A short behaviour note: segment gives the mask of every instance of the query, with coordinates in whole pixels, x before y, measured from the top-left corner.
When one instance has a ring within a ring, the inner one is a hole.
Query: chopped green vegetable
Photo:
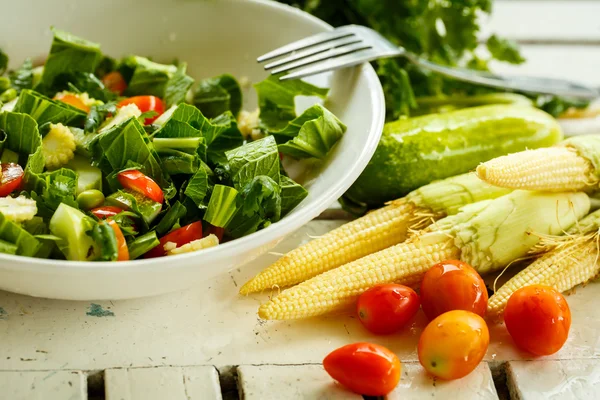
[[[269,177],[278,183],[280,175],[280,163],[278,149],[273,135],[244,145],[225,153],[229,166],[234,184],[238,190],[242,188],[257,176],[264,175]]]
[[[90,230],[90,235],[98,247],[98,253],[96,260],[101,261],[115,261],[118,257],[118,246],[115,233],[112,227],[106,221],[100,221]]]
[[[187,211],[186,207],[177,200],[166,213],[162,218],[156,227],[156,232],[161,235],[165,234],[175,226],[180,225],[179,220],[186,215]]]
[[[173,76],[167,83],[164,97],[167,107],[178,104],[184,101],[189,90],[194,83],[194,79],[186,74],[187,63],[182,63],[178,66],[177,70]]]
[[[242,105],[242,94],[240,86],[236,79],[227,73],[219,76],[200,81],[193,91],[193,103],[207,118],[214,118],[228,111],[229,111],[235,116],[240,112]]]
[[[79,109],[62,102],[51,99],[37,92],[30,90],[23,90],[20,95],[14,109],[15,112],[28,114],[35,119],[40,126],[49,123],[61,123],[65,125],[80,125],[85,121],[86,113]]]
[[[134,240],[128,244],[130,259],[136,259],[149,251],[160,244],[160,242],[155,231],[151,231],[139,236]]]
[[[166,65],[153,62],[144,57],[134,56],[130,56],[123,60],[119,70],[127,82],[128,80],[128,86],[125,93],[127,95],[152,95],[163,98],[169,81],[177,71],[176,65]]]
[[[291,211],[308,195],[308,191],[303,187],[294,181],[290,178],[282,175],[280,178],[281,194],[281,215],[284,216],[288,214]]]
[[[57,244],[60,250],[68,260],[79,261],[88,261],[93,260],[100,256],[99,246],[88,233],[93,230],[97,223],[91,218],[74,208],[62,203],[58,207],[50,220],[49,227],[52,234],[60,238]]]
[[[20,93],[23,89],[31,89],[33,86],[33,67],[31,59],[27,58],[23,63],[20,68],[10,73],[9,75],[12,87]]]
[[[237,210],[236,201],[238,191],[231,187],[220,185],[215,185],[208,205],[204,220],[216,227],[226,227]]]
[[[78,194],[76,200],[80,208],[85,210],[89,210],[100,206],[104,203],[105,197],[103,193],[99,190],[95,189],[90,189],[82,192]]]
[[[15,254],[25,256],[34,256],[41,245],[39,241],[19,225],[6,219],[4,215],[0,212],[0,240],[4,241],[4,242],[17,247],[16,251],[12,253],[13,247],[10,246],[4,247],[10,251],[10,254]]]
[[[207,170],[203,167],[198,169],[188,183],[184,191],[184,194],[195,203],[197,207],[202,208],[207,207],[206,200],[206,195],[207,195],[209,186]]]

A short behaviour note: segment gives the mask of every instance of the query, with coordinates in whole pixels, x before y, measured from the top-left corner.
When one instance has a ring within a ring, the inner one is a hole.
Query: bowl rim
[[[290,234],[315,218],[331,204],[335,202],[347,189],[347,182],[354,182],[364,169],[374,153],[379,142],[385,119],[385,101],[382,87],[376,72],[370,64],[366,63],[356,68],[361,68],[360,73],[367,81],[369,91],[373,99],[371,107],[375,112],[368,131],[370,135],[352,167],[319,197],[312,201],[310,208],[305,209],[305,212],[293,214],[261,230],[248,235],[202,251],[201,256],[201,262],[210,262],[219,259],[222,253],[227,253],[229,257],[235,257]],[[118,262],[118,269],[113,261],[79,261],[55,260],[0,253],[0,270],[34,270],[42,266],[47,273],[53,270],[67,271],[100,270],[104,271],[109,268],[118,273],[125,273],[135,268],[141,272],[141,267],[146,271],[156,269],[175,269],[179,266],[187,265],[184,261],[199,257],[200,253],[192,252],[169,257],[166,263],[164,257],[148,259],[141,259]],[[327,30],[334,29],[331,25],[316,17],[295,7],[269,0],[225,0],[232,2],[254,3],[274,10],[293,14]]]

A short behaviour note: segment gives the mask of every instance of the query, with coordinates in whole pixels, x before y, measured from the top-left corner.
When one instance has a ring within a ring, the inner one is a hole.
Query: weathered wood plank
[[[110,369],[105,371],[105,391],[107,400],[162,400],[166,399],[175,400],[222,400],[217,370],[211,366],[198,366],[181,368],[173,367]]]
[[[434,398],[438,399],[485,400],[497,400],[498,396],[495,388],[490,369],[487,363],[483,362],[469,375],[461,379],[450,381],[444,381],[434,378],[426,373],[419,363],[404,363],[403,366],[402,376],[399,384],[394,391],[387,396],[387,400],[426,400]]]
[[[282,399],[291,400],[318,399],[327,400],[359,400],[363,397],[345,389],[340,385],[332,380],[321,365],[276,366],[272,365],[265,365],[259,366],[245,365],[238,368],[238,384],[241,398],[245,400],[277,400]]]
[[[24,371],[20,372],[0,371],[0,398],[8,400],[87,400],[87,382],[84,373],[79,371]]]
[[[507,376],[507,382],[512,398],[520,400],[569,400],[596,399],[600,398],[600,362],[596,360],[537,360],[533,361],[512,361],[508,363]]]

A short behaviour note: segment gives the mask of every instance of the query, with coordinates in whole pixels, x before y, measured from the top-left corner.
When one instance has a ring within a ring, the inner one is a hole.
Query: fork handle
[[[412,62],[422,67],[444,75],[464,81],[492,87],[524,92],[555,95],[579,98],[590,100],[600,97],[600,90],[592,87],[561,79],[529,77],[523,76],[511,76],[494,74],[487,72],[464,69],[464,68],[449,67],[430,62],[413,54],[407,52],[403,54]]]

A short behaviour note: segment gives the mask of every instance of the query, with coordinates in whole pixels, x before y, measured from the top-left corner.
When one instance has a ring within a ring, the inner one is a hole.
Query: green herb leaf
[[[182,62],[177,68],[177,70],[173,76],[168,82],[165,89],[164,101],[168,107],[181,103],[185,100],[187,93],[194,83],[194,79],[186,74],[187,64]]]
[[[58,170],[37,175],[31,179],[28,185],[31,191],[31,197],[36,201],[38,210],[37,215],[45,218],[50,219],[60,204],[64,203],[74,208],[80,209],[76,200],[78,176],[73,170],[62,168]]]
[[[104,104],[94,105],[91,108],[86,118],[84,126],[84,132],[96,132],[100,126],[105,120],[109,114],[115,115],[117,111],[116,102],[109,102]]]
[[[242,104],[242,94],[240,86],[236,79],[232,75],[224,74],[213,78],[205,79],[199,82],[196,88],[194,89],[193,104],[200,109],[205,116],[209,118],[214,118],[229,110],[235,116],[240,112]]]
[[[500,61],[505,61],[514,64],[521,64],[526,61],[519,52],[517,43],[511,40],[507,39],[500,38],[495,35],[491,35],[488,39],[486,43],[489,51],[494,58]]]
[[[225,153],[229,165],[230,171],[235,187],[239,190],[256,177],[260,175],[264,175],[269,177],[278,183],[280,178],[280,162],[278,149],[275,140],[273,136],[268,136],[262,139],[248,143]]]
[[[10,73],[9,75],[11,82],[12,87],[20,93],[23,89],[31,89],[33,85],[33,67],[31,59],[27,58],[23,63],[20,68]]]

